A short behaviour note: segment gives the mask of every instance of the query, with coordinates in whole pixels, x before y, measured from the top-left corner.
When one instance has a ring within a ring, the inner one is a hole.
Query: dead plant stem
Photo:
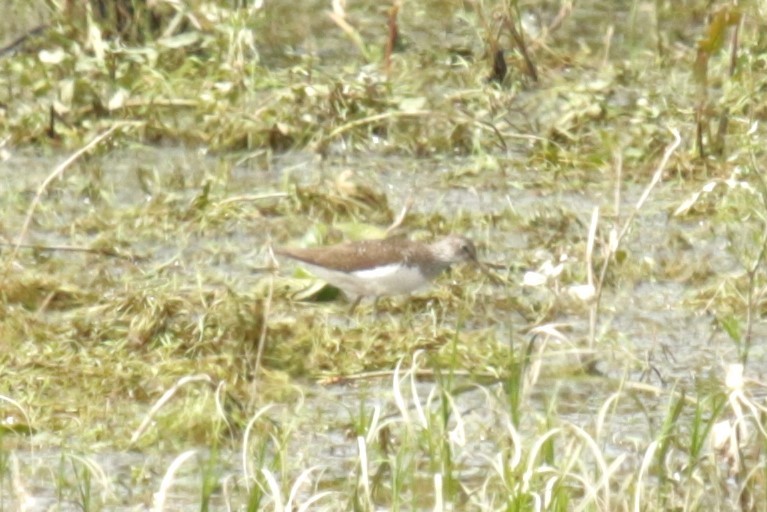
[[[114,132],[118,129],[136,123],[128,122],[119,122],[114,124],[108,129],[98,135],[84,146],[78,150],[53,170],[38,188],[37,192],[29,207],[23,224],[15,243],[14,247],[7,261],[7,265],[14,261],[17,255],[18,251],[24,244],[24,240],[33,216],[42,196],[52,181],[61,176],[65,170],[84,155],[110,136]]]
[[[673,142],[669,144],[664,152],[663,156],[650,181],[631,212],[615,236],[611,235],[596,285],[594,300],[592,307],[589,346],[593,347],[595,342],[596,328],[599,318],[599,309],[605,277],[610,264],[624,238],[633,224],[634,220],[645,204],[653,190],[661,180],[666,169],[671,156],[681,143],[681,137],[678,130],[674,128],[669,128],[674,138]]]

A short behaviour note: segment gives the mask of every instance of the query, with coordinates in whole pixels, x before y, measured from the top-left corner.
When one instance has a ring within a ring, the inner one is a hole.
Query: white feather
[[[354,296],[376,296],[405,294],[416,290],[426,285],[428,281],[417,267],[406,266],[395,264],[347,273],[304,263],[305,267],[318,277]]]

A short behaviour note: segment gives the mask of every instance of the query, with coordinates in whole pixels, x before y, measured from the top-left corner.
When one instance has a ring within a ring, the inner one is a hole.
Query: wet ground
[[[673,423],[685,434],[693,430],[695,414],[715,419],[721,409],[694,407],[724,399],[727,368],[744,361],[751,384],[766,380],[761,291],[764,280],[759,258],[762,211],[748,161],[746,144],[727,161],[695,162],[690,63],[705,16],[691,8],[683,18],[661,3],[588,2],[568,11],[552,5],[524,5],[524,28],[535,42],[559,15],[565,24],[533,49],[540,60],[541,82],[513,75],[503,87],[486,84],[485,43],[476,5],[407,5],[400,20],[406,50],[399,64],[423,69],[425,87],[386,84],[376,66],[360,62],[377,58],[384,6],[351,4],[349,20],[370,45],[368,56],[327,15],[325,3],[307,2],[305,12],[274,2],[254,14],[259,63],[277,79],[293,76],[286,88],[257,90],[243,112],[284,95],[301,107],[298,119],[279,118],[293,130],[316,123],[305,149],[243,151],[138,143],[132,133],[78,161],[42,190],[35,211],[29,209],[40,186],[69,152],[50,148],[0,146],[0,234],[3,277],[0,348],[2,435],[0,508],[141,510],[164,499],[167,511],[199,508],[200,494],[210,493],[212,508],[245,507],[257,481],[272,501],[312,502],[335,511],[362,487],[372,484],[377,508],[389,506],[401,467],[407,469],[401,495],[414,508],[433,509],[440,484],[452,489],[455,506],[495,508],[513,491],[503,475],[529,463],[524,479],[565,461],[610,480],[601,508],[616,511],[627,504],[608,495],[626,490],[651,447],[663,436],[673,403],[685,404]],[[469,268],[458,268],[412,298],[385,299],[376,315],[369,303],[349,318],[343,298],[327,301],[303,290],[316,285],[293,263],[271,261],[269,244],[314,245],[345,238],[377,237],[412,200],[400,232],[421,240],[456,231],[472,238],[498,278],[494,281]],[[377,126],[372,112],[325,128],[311,107],[355,110],[384,97],[399,116]],[[595,274],[609,261],[598,305],[573,293],[588,282],[588,231],[596,208],[600,212],[591,266]],[[634,211],[672,137],[669,127],[679,128],[683,142],[641,208]],[[684,434],[676,453],[658,465],[687,471]],[[721,503],[706,478],[699,477],[703,505]],[[630,229],[614,253],[606,255],[611,237],[631,218]],[[514,74],[524,69],[518,52],[507,54]],[[193,116],[179,115],[173,127],[186,126]],[[174,384],[193,375],[203,376],[175,390]],[[338,90],[324,103],[322,89]],[[371,127],[355,132],[347,122]],[[176,393],[152,410],[170,389]]]
[[[44,246],[66,244],[92,248],[104,237],[121,240],[120,251],[143,258],[133,263],[100,256],[41,251],[34,253],[55,279],[83,288],[76,278],[107,274],[118,283],[125,272],[154,278],[158,268],[172,266],[173,289],[226,290],[247,295],[268,277],[257,269],[264,265],[268,240],[288,241],[281,218],[225,218],[199,232],[167,225],[152,240],[131,240],[127,233],[111,233],[93,223],[132,212],[134,223],[155,222],[139,212],[156,199],[147,186],[184,209],[215,176],[229,175],[213,194],[222,199],[246,195],[284,194],[257,201],[270,204],[287,201],[291,186],[319,186],[348,169],[354,169],[355,179],[385,193],[388,204],[396,211],[415,190],[421,191],[413,209],[418,214],[456,215],[478,220],[465,231],[480,244],[483,259],[501,266],[495,272],[507,280],[507,285],[477,282],[456,283],[472,289],[479,298],[475,317],[464,319],[467,330],[476,332],[503,351],[510,342],[519,350],[535,339],[531,366],[541,366],[541,375],[526,388],[520,432],[532,432],[552,403],[561,421],[588,427],[604,403],[626,383],[644,383],[653,389],[638,390],[618,401],[609,416],[610,441],[605,450],[638,458],[666,412],[660,390],[693,391],[705,382],[722,380],[724,364],[737,359],[736,348],[698,298],[720,275],[742,271],[728,251],[725,235],[712,222],[699,217],[693,222],[670,215],[698,187],[672,179],[660,184],[640,212],[625,243],[625,268],[639,268],[622,275],[619,270],[603,293],[596,346],[588,347],[589,308],[567,294],[567,288],[584,277],[582,253],[590,217],[595,206],[610,212],[613,195],[612,183],[581,183],[572,191],[563,182],[555,190],[538,190],[527,172],[507,168],[483,188],[475,176],[461,177],[462,171],[478,164],[470,158],[434,161],[374,158],[318,163],[309,155],[286,155],[266,169],[241,166],[223,174],[216,170],[229,167],[227,156],[207,156],[194,150],[141,148],[95,158],[57,181],[46,194],[26,242]],[[360,411],[377,414],[395,431],[406,423],[396,402],[391,374],[335,384],[317,383],[320,373],[305,379],[297,375],[290,386],[300,388],[301,402],[276,404],[264,416],[291,427],[283,449],[295,459],[297,467],[323,467],[318,481],[342,479],[356,466],[359,455],[351,426]],[[450,427],[463,439],[458,457],[467,482],[484,473],[499,448],[486,433],[507,423],[503,379],[495,385],[456,393],[454,407],[463,421]],[[65,453],[79,453],[103,472],[104,486],[123,503],[149,502],[159,478],[175,454],[119,453],[81,445],[74,439],[66,444]],[[79,467],[50,443],[50,433],[39,432],[12,451],[34,507],[59,499],[55,488],[44,485],[46,468],[56,465]],[[343,304],[292,305],[290,297],[276,294],[270,318],[282,327],[311,319],[317,329],[344,338]],[[0,174],[9,178],[5,197],[29,198],[58,159],[18,152],[0,164]],[[403,354],[399,385],[407,403],[405,414],[417,417],[416,398],[427,410],[439,403],[440,385],[424,377],[409,381],[412,354]],[[504,309],[510,296],[527,304],[556,302],[545,324],[563,333],[562,340],[528,334],[531,325],[517,311]],[[567,255],[562,282],[534,288],[522,286],[523,276],[550,258],[558,261]],[[218,454],[221,476],[241,471],[235,446]],[[5,233],[22,224],[24,209],[8,209],[3,218]],[[623,189],[626,216],[644,188],[640,182]],[[484,219],[507,216],[526,227],[494,229]],[[414,331],[400,324],[395,310],[382,319],[404,336]],[[536,247],[538,237],[563,237],[551,244],[560,254]],[[755,346],[751,352],[753,366],[766,368],[764,351]],[[573,375],[573,367],[593,361],[592,376]],[[174,485],[174,501],[183,509],[183,480]],[[54,321],[61,312],[40,309],[41,322]],[[441,280],[441,285],[478,276],[464,273]],[[378,319],[365,314],[352,321],[359,328]],[[150,185],[140,186],[141,169],[151,169]],[[86,192],[96,178],[100,197],[96,201]],[[147,412],[139,406],[127,421],[136,423]],[[687,269],[702,264],[706,277],[692,276]],[[416,313],[411,322],[428,323],[429,312]],[[554,223],[568,225],[560,234],[545,232]],[[531,229],[531,219],[545,219],[540,232]],[[275,279],[289,278],[292,266],[287,264]],[[474,377],[457,377],[457,382],[471,387]],[[309,218],[294,231],[312,230]],[[765,329],[762,321],[754,325],[757,335]],[[413,167],[429,170],[415,175]],[[346,350],[340,338],[338,351]]]

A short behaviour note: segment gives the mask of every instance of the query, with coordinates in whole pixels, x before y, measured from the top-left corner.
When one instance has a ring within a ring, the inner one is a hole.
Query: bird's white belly
[[[394,264],[367,270],[355,271],[350,273],[332,270],[322,267],[306,264],[305,267],[318,277],[339,288],[348,294],[355,296],[376,296],[406,294],[416,290],[426,285],[428,281],[417,267],[404,266]]]

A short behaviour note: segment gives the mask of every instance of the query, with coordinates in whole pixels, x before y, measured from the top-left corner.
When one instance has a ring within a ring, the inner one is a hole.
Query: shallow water
[[[419,226],[417,236],[457,229],[477,240],[483,259],[496,264],[509,286],[491,285],[464,271],[442,278],[435,289],[470,290],[477,299],[475,318],[434,320],[443,310],[436,299],[420,299],[423,307],[402,320],[394,313],[384,317],[384,331],[392,336],[412,336],[407,322],[459,329],[474,342],[498,345],[497,351],[524,351],[533,338],[528,329],[540,326],[514,308],[514,299],[530,310],[552,310],[537,323],[556,326],[563,338],[534,337],[529,374],[540,364],[540,373],[523,392],[523,415],[516,429],[526,446],[533,443],[550,411],[561,423],[593,432],[600,428],[605,457],[622,457],[626,472],[640,466],[646,445],[655,439],[674,391],[689,392],[723,380],[725,366],[738,360],[737,350],[704,300],[723,276],[743,274],[727,229],[705,215],[676,219],[670,214],[702,183],[666,175],[639,212],[624,243],[626,263],[612,263],[601,303],[596,346],[589,345],[589,307],[566,294],[567,286],[585,283],[584,247],[593,210],[601,209],[600,240],[607,238],[614,221],[615,179],[602,163],[574,162],[571,176],[548,176],[525,158],[535,143],[524,131],[570,108],[570,93],[603,87],[585,71],[564,61],[543,86],[523,90],[499,107],[498,123],[518,126],[521,137],[494,153],[405,156],[382,143],[377,154],[348,153],[340,141],[323,160],[310,151],[245,155],[214,154],[190,148],[130,146],[83,159],[45,190],[23,242],[43,246],[109,247],[140,258],[133,262],[71,252],[23,249],[17,258],[19,272],[37,270],[55,283],[23,301],[2,316],[34,312],[51,331],[82,309],[85,324],[99,318],[99,305],[128,286],[146,287],[144,308],[150,306],[153,292],[166,285],[177,294],[212,302],[227,293],[263,296],[269,242],[296,243],[340,219],[357,218],[381,228],[412,198],[412,213],[432,221]],[[244,505],[243,476],[255,473],[255,446],[265,446],[266,458],[287,454],[286,473],[275,476],[287,487],[307,468],[316,468],[297,494],[305,500],[319,489],[335,489],[358,472],[361,435],[374,447],[385,429],[395,440],[411,429],[435,429],[444,378],[423,375],[411,381],[408,373],[416,354],[402,354],[401,378],[395,385],[391,374],[338,383],[319,383],[316,375],[288,375],[285,386],[301,396],[273,401],[246,448],[240,432],[227,438],[214,466],[218,481],[213,506]],[[193,440],[151,439],[146,447],[120,450],[127,440],[108,438],[112,424],[82,426],[103,431],[101,446],[39,430],[32,418],[30,435],[5,435],[2,440],[11,468],[3,473],[2,506],[32,510],[81,508],[83,485],[111,510],[150,508],[170,465],[183,450],[197,451],[175,478],[166,510],[199,509],[200,471],[211,452]],[[467,487],[481,486],[501,451],[511,451],[510,414],[504,383],[472,368],[448,389],[454,402],[445,427],[459,476]],[[615,59],[652,59],[653,31],[644,30],[656,1],[616,6],[614,2],[582,2],[554,40],[576,60],[603,50],[603,35],[614,29],[610,56]],[[262,64],[278,68],[312,60],[328,66],[327,74],[349,65],[350,45],[325,15],[307,16],[296,11],[279,33],[259,33]],[[0,233],[8,243],[16,239],[38,186],[66,155],[11,147],[0,162]],[[464,16],[429,17],[428,8],[407,4],[401,21],[411,53],[436,45],[481,56],[484,45]],[[337,339],[336,351],[345,351],[345,331],[364,331],[371,318],[347,319],[341,306],[310,303],[299,307],[277,292],[268,328],[289,335],[292,322],[313,322],[312,328]],[[384,194],[388,212],[367,203],[311,204],[299,219],[285,217],[296,186],[331,192],[348,170],[354,183]],[[133,430],[165,389],[149,373],[98,404]],[[620,217],[624,222],[650,178],[647,169],[625,169]],[[595,103],[630,104],[646,93],[630,77],[608,87]],[[564,274],[544,287],[523,287],[524,273],[566,259]],[[361,33],[370,38],[380,30],[379,5],[353,4]],[[56,408],[61,416],[80,421],[78,403],[39,398],[29,390],[27,408]],[[102,345],[77,338],[88,326],[70,334],[72,351],[95,368]],[[433,453],[417,453],[425,461],[416,469],[424,481],[424,509],[431,507]],[[754,345],[749,353],[749,378],[765,380],[766,350]],[[36,365],[48,364],[45,339],[28,338],[14,350],[37,351]],[[166,349],[165,339],[135,347],[137,360]],[[531,34],[557,12],[530,8]],[[603,408],[628,382],[658,388],[626,390],[606,413]],[[282,3],[267,3],[266,17],[284,16]],[[331,353],[317,372],[337,376]],[[276,282],[288,288],[292,266],[285,266]],[[755,340],[767,333],[761,317],[754,324]],[[248,380],[252,375],[226,375],[220,381]],[[684,42],[692,26],[672,32]],[[236,200],[243,208],[226,210],[225,201]],[[333,213],[343,208],[359,208],[351,215]],[[1,394],[15,397],[11,381]],[[355,425],[362,413],[369,419],[368,425]],[[424,353],[416,369],[429,368]],[[324,13],[325,3],[306,3]],[[14,362],[12,353],[4,364],[15,371]],[[191,347],[186,358],[203,357]],[[158,355],[157,373],[167,371]],[[376,350],[357,343],[353,350]]]
[[[704,282],[668,279],[652,272],[608,286],[603,296],[600,329],[612,332],[594,351],[601,378],[557,380],[558,367],[572,366],[573,354],[587,358],[588,314],[577,302],[552,319],[567,336],[568,343],[549,341],[538,355],[543,366],[542,377],[528,389],[526,401],[530,419],[540,416],[554,400],[560,420],[585,427],[594,424],[595,414],[623,381],[648,383],[660,387],[694,388],[699,379],[722,379],[723,362],[736,359],[734,346],[706,313],[685,303]],[[84,232],[68,229],[98,215],[101,208],[133,209],[154,199],[137,186],[136,168],[151,168],[164,198],[172,196],[181,206],[193,200],[206,178],[226,157],[206,156],[191,150],[142,148],[91,160],[87,166],[100,169],[98,183],[108,200],[94,203],[76,193],[86,179],[82,168],[68,173],[45,198],[27,239],[37,244],[74,244],[86,247],[102,235],[96,228]],[[584,224],[583,238],[593,208],[612,201],[610,184],[592,183],[575,191],[562,190],[530,197],[530,189],[456,187],[440,188],[440,172],[412,175],[408,167],[424,168],[424,162],[400,158],[384,173],[385,158],[345,159],[338,167],[327,161],[319,171],[300,156],[286,156],[292,170],[308,170],[300,176],[309,183],[351,167],[363,181],[370,174],[392,205],[403,203],[412,187],[402,184],[410,178],[424,194],[414,210],[503,215],[512,203],[519,218],[565,210]],[[391,421],[395,432],[402,425],[402,411],[395,406],[391,377],[367,379],[354,384],[320,385],[305,382],[301,407],[278,406],[267,415],[277,422],[291,421],[288,451],[300,467],[323,467],[319,481],[342,479],[356,467],[359,451],[349,425],[361,410],[380,413],[379,421]],[[210,232],[139,241],[139,245],[122,248],[148,257],[136,265],[148,269],[175,259],[172,272],[178,288],[196,287],[202,265],[209,279],[204,288],[226,285],[244,294],[262,278],[250,270],[260,259],[267,240],[281,236],[275,231],[253,229],[245,223],[229,223],[212,237]],[[68,474],[73,453],[81,453],[104,473],[102,488],[118,495],[117,502],[136,503],[137,493],[147,505],[174,453],[115,452],[79,447],[64,451],[46,445],[45,437],[31,436],[32,449],[14,448],[33,510],[61,500],[46,482],[46,469],[55,463]],[[713,229],[704,219],[692,225],[670,219],[668,212],[685,192],[678,182],[661,183],[636,220],[625,245],[632,258],[646,260],[651,270],[662,260],[683,260],[711,254],[710,265],[716,272],[732,272],[738,267],[723,249],[720,237],[700,238],[697,233]],[[492,394],[502,392],[500,383],[485,391],[479,390],[456,394],[454,409],[462,418],[457,455],[468,483],[476,472],[478,483],[499,448],[487,439],[486,429],[504,428],[509,413]],[[608,420],[614,441],[605,447],[606,452],[641,457],[640,448],[652,439],[646,424],[662,421],[666,400],[639,393],[637,403],[623,398]],[[10,181],[5,197],[30,197],[35,186],[50,170],[58,159],[19,153],[0,164],[0,175],[23,177]],[[536,253],[528,243],[529,235],[484,228],[471,234],[481,243],[486,259],[505,264],[513,262],[516,254]],[[280,191],[284,176],[278,159],[269,170],[234,168],[228,186],[232,193]],[[533,294],[519,284],[527,268],[517,262],[510,268],[510,287],[487,286],[480,292],[489,297]],[[47,257],[63,275],[87,273],[91,257],[54,253]],[[193,502],[200,478],[192,471],[174,484],[174,500],[178,510]],[[440,402],[433,395],[438,386],[428,379],[415,385],[419,402],[425,405],[432,394],[432,408]],[[241,466],[238,453],[222,453],[219,472],[236,476]],[[22,221],[24,211],[18,204],[3,215],[6,233],[12,234]],[[472,164],[468,158],[449,163],[441,160],[432,164],[448,174]],[[674,230],[696,239],[692,247],[667,243]],[[473,320],[471,329],[493,327],[500,312]],[[523,319],[511,316],[516,344],[525,339]],[[628,185],[623,193],[629,205],[641,194],[642,184]],[[409,397],[407,415],[418,416],[407,381],[401,382],[403,393]],[[764,351],[752,351],[753,365],[767,368]],[[184,184],[169,187],[170,175],[184,169]],[[526,176],[506,170],[504,178],[519,184]],[[519,425],[522,434],[535,432],[535,421]],[[274,318],[280,319],[282,304],[274,304]],[[144,468],[140,482],[134,479],[137,468]],[[12,172],[21,166],[28,170],[22,175]],[[636,362],[647,359],[651,371]],[[325,321],[334,325],[332,311]],[[119,272],[120,264],[106,271]],[[762,321],[755,328],[765,330]]]

